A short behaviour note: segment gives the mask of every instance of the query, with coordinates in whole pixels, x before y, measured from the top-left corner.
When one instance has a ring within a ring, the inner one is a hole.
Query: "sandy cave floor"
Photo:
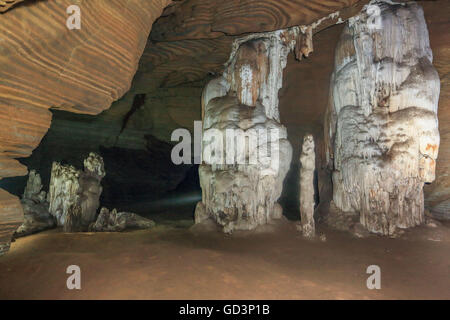
[[[304,240],[296,230],[294,222],[284,222],[264,230],[247,233],[238,232],[231,236],[215,232],[188,228],[190,221],[180,221],[156,226],[153,230],[118,233],[94,233],[67,234],[58,229],[15,240],[8,254],[0,258],[0,299],[414,299],[450,299],[450,224],[446,223],[434,228],[424,226],[408,231],[401,239],[391,239],[374,236],[364,239],[357,239],[348,234],[320,227],[319,232],[326,234],[326,242]],[[66,287],[66,268],[73,263],[81,267],[82,289],[70,291]],[[381,290],[368,290],[366,286],[366,267],[374,264],[381,266]]]

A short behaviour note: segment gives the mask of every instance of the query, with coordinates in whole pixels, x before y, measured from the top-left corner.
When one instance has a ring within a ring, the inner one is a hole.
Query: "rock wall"
[[[25,0],[0,0],[0,12],[4,12],[23,1]]]
[[[439,137],[437,111],[440,87],[438,75],[432,64],[432,54],[429,44],[428,32],[421,7],[416,4],[392,4],[382,1],[373,1],[370,5],[376,5],[381,11],[380,26],[374,25],[366,9],[350,20],[344,30],[336,51],[334,72],[331,84],[332,103],[326,122],[326,133],[329,137],[328,156],[334,161],[333,184],[333,199],[336,206],[343,211],[355,211],[360,213],[360,222],[371,232],[392,235],[397,228],[407,228],[421,224],[424,220],[424,204],[423,187],[425,182],[432,182],[435,178],[435,168],[439,145]]]
[[[440,136],[440,146],[439,155],[436,165],[436,179],[432,184],[426,185],[424,189],[426,206],[436,218],[450,220],[450,127],[450,34],[448,31],[450,27],[450,2],[446,1],[430,2],[424,1],[419,3],[424,7],[425,16],[429,31],[431,47],[433,51],[433,64],[438,72],[441,84],[441,90],[439,100],[438,116]]]
[[[79,1],[82,17],[82,30],[70,30],[65,26],[68,15],[65,10],[74,2],[69,0],[36,1],[10,8],[11,1],[0,1],[0,11],[7,11],[0,15],[0,41],[2,45],[0,51],[0,85],[2,89],[0,93],[0,178],[27,175],[27,168],[14,159],[29,156],[39,143],[50,125],[51,115],[48,108],[57,108],[78,113],[96,114],[108,108],[113,101],[121,97],[129,88],[154,20],[159,17],[164,7],[169,4],[169,0],[144,1],[138,0],[123,1],[119,0],[105,1],[101,0]],[[13,208],[21,207],[18,198],[2,191],[2,201],[6,202],[0,206],[6,210],[0,210],[0,233],[5,235],[8,231],[12,235],[9,224],[11,219],[20,223],[24,215],[20,209],[13,213]]]
[[[9,249],[12,236],[17,229],[23,222],[23,210],[21,205],[17,198],[12,196],[9,193],[2,189],[0,189],[0,208],[2,215],[0,230],[0,255],[7,253]]]

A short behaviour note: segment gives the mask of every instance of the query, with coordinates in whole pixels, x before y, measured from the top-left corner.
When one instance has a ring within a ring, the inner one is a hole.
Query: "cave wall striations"
[[[51,119],[49,108],[56,108],[78,113],[97,114],[106,109],[129,89],[147,40],[153,21],[161,15],[163,8],[169,4],[168,0],[143,1],[137,0],[124,1],[118,0],[105,1],[101,0],[79,1],[82,15],[81,30],[69,30],[66,26],[67,15],[66,10],[74,2],[69,0],[39,1],[11,8],[0,16],[0,80],[0,178],[27,175],[27,168],[14,159],[29,156],[39,143],[50,125]],[[22,223],[23,215],[18,198],[1,190],[0,215],[0,243],[6,247],[12,234],[13,224],[17,227]]]
[[[335,205],[344,212],[355,211],[360,213],[360,221],[369,231],[391,236],[397,228],[407,228],[421,224],[424,219],[424,200],[423,187],[425,182],[432,182],[435,178],[435,168],[439,145],[439,137],[437,113],[440,85],[438,74],[432,64],[432,54],[422,8],[418,4],[394,5],[383,2],[375,2],[381,10],[381,28],[376,28],[370,21],[366,9],[349,21],[342,34],[335,54],[335,68],[331,82],[331,108],[328,113],[326,133],[329,137],[328,146],[328,156],[334,161],[333,184],[333,197]]]
[[[25,0],[0,0],[0,13],[3,12],[5,12],[14,6],[24,1]]]

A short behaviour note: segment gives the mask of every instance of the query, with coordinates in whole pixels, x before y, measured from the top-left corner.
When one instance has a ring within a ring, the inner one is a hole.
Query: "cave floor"
[[[235,234],[228,236],[217,232],[186,228],[190,221],[178,224],[160,225],[151,230],[121,233],[67,234],[59,230],[53,230],[16,240],[12,245],[10,253],[0,258],[0,299],[417,299],[450,299],[450,224],[446,223],[436,228],[419,227],[409,231],[400,239],[390,239],[374,236],[363,239],[357,239],[348,234],[321,227],[319,232],[326,234],[326,242],[305,240],[296,232],[294,222],[284,222],[267,230]],[[381,290],[369,290],[366,286],[366,268],[370,265],[378,265],[381,269]],[[81,269],[81,290],[67,290],[66,285],[68,265],[78,265]]]

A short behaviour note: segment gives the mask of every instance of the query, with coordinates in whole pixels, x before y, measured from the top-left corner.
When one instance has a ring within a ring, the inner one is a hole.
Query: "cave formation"
[[[334,159],[333,174],[333,199],[336,206],[343,211],[355,211],[360,213],[360,223],[372,232],[391,235],[399,228],[413,227],[424,223],[424,206],[423,185],[435,181],[435,165],[440,143],[437,113],[440,88],[439,76],[432,64],[432,57],[427,29],[421,7],[413,5],[389,5],[384,3],[379,5],[382,13],[379,27],[368,24],[370,17],[366,12],[350,19],[342,34],[336,50],[335,67],[331,82],[331,100],[328,124],[325,130],[330,133],[330,158]],[[392,47],[391,43],[403,43],[398,47]]]
[[[82,27],[78,30],[69,30],[66,25],[71,0],[45,1],[0,1],[0,178],[0,254],[7,258],[16,246],[42,234],[70,233],[73,238],[88,232],[107,241],[109,233],[137,229],[153,234],[172,228],[191,234],[225,233],[231,239],[267,233],[297,241],[298,230],[308,240],[303,247],[326,241],[344,230],[350,244],[367,239],[403,238],[426,239],[438,237],[446,246],[449,240],[448,223],[450,219],[450,113],[447,106],[449,99],[449,2],[361,0],[334,1],[304,0],[282,1],[122,0],[100,0],[80,1]],[[192,135],[191,161],[176,165],[171,156],[175,144],[171,133],[180,128]],[[197,122],[202,120],[200,165],[194,145]]]

